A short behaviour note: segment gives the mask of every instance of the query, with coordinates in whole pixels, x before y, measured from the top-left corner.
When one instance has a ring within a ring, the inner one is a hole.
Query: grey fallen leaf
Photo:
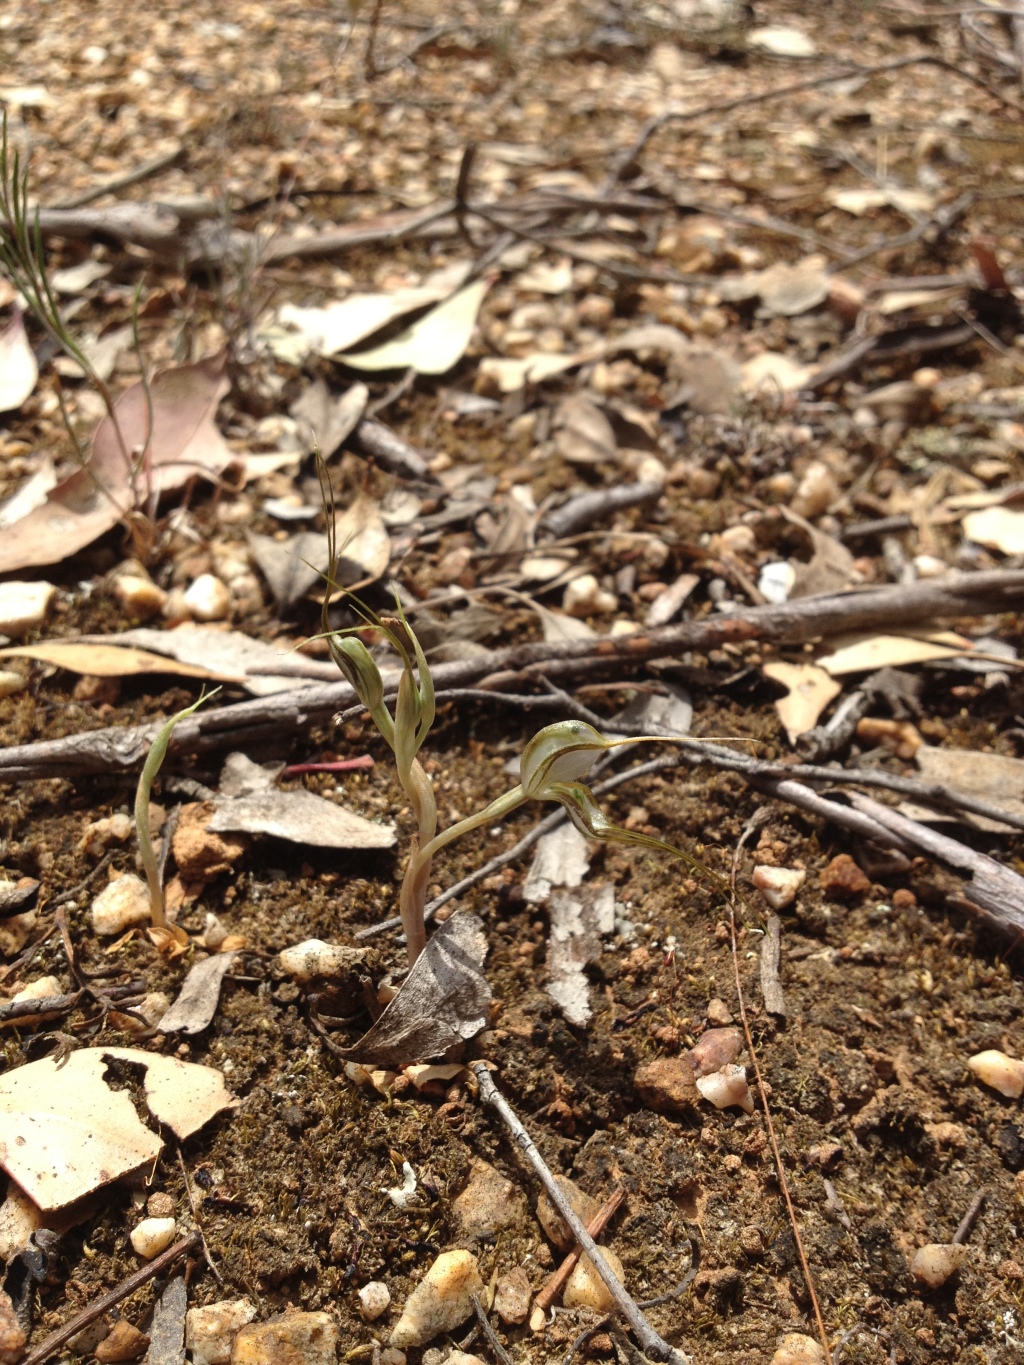
[[[540,618],[544,640],[548,643],[596,638],[597,632],[584,620],[570,616],[563,612],[557,612],[545,607],[539,603],[531,601],[530,605]]]
[[[580,885],[589,867],[589,841],[574,825],[567,821],[541,837],[538,841],[533,860],[525,881],[523,890],[524,898],[528,903],[541,903],[547,900],[555,887],[575,888]]]
[[[196,962],[189,970],[176,999],[160,1020],[158,1027],[163,1034],[178,1032],[193,1034],[203,1031],[213,1020],[219,1003],[223,979],[237,960],[238,953],[226,951]]]
[[[185,1365],[185,1328],[187,1305],[187,1293],[184,1276],[179,1275],[169,1281],[156,1303],[149,1332],[150,1344],[142,1365]]]
[[[580,392],[568,396],[559,403],[554,415],[555,445],[562,457],[572,463],[587,465],[615,461],[617,453],[617,441],[609,418],[587,393]]]
[[[662,684],[666,689],[666,694],[639,693],[614,718],[617,724],[635,727],[635,733],[656,733],[664,731],[680,735],[688,734],[692,723],[693,705],[689,692],[681,685],[668,682]]]
[[[757,280],[757,288],[766,312],[772,316],[796,316],[820,306],[828,298],[829,278],[822,262],[815,257],[790,265],[781,261],[759,273]]]
[[[215,811],[206,828],[214,832],[237,832],[268,835],[306,846],[342,849],[381,849],[393,847],[396,839],[394,826],[374,823],[304,789],[286,791],[270,790],[237,797],[218,797],[214,799]]]
[[[457,912],[432,935],[399,991],[376,1022],[356,1044],[339,1052],[343,1058],[366,1065],[394,1067],[447,1054],[479,1033],[486,1025],[491,999],[490,989],[481,969],[487,952],[487,939],[479,917]]]
[[[572,894],[556,891],[549,900],[550,928],[547,953],[548,982],[546,992],[559,1006],[569,1023],[582,1027],[592,1018],[589,995],[589,982],[584,970],[587,964],[597,960],[602,950],[601,936],[615,931],[615,900],[613,887],[609,884],[582,887]]]
[[[915,760],[924,780],[958,790],[968,795],[987,799],[1016,817],[1024,817],[1024,760],[1001,754],[935,747],[924,745],[917,750]],[[984,816],[960,811],[954,816],[912,803],[902,803],[898,809],[911,818],[930,823],[955,819],[958,823],[970,824],[988,832],[1012,833],[1012,827]]]
[[[311,520],[320,514],[320,508],[289,497],[269,498],[263,501],[263,510],[268,514],[284,522]]]
[[[250,552],[267,583],[280,610],[286,610],[305,595],[321,579],[327,568],[328,558],[327,536],[322,533],[310,531],[302,532],[283,542],[247,529],[246,536]]]
[[[697,348],[692,347],[687,351],[674,354],[669,362],[669,375],[677,386],[667,398],[666,406],[673,407],[685,403],[695,412],[705,415],[728,414],[731,410],[740,386],[740,371],[732,360],[716,350],[707,347]]]
[[[273,790],[277,779],[286,764],[277,762],[266,766],[257,763],[241,752],[233,752],[226,757],[220,773],[219,790],[221,797],[238,797]]]
[[[835,538],[819,530],[805,519],[787,508],[780,508],[784,518],[803,532],[810,545],[812,558],[807,562],[791,561],[795,576],[789,591],[789,599],[838,591],[848,586],[854,573],[854,557],[848,548]]]
[[[366,385],[360,382],[353,384],[341,395],[332,395],[323,378],[317,378],[289,409],[291,416],[299,421],[299,430],[309,450],[317,448],[323,459],[328,460],[340,447],[363,418],[369,398],[369,391]]]

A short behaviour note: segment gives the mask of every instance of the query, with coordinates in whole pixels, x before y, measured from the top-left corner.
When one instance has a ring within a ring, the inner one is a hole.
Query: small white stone
[[[792,503],[792,510],[799,515],[812,520],[823,514],[839,496],[840,490],[834,475],[829,467],[821,461],[815,461],[808,465],[801,479]]]
[[[361,1306],[360,1313],[364,1320],[373,1321],[380,1317],[390,1306],[391,1296],[387,1285],[380,1281],[370,1281],[358,1291]]]
[[[597,578],[590,573],[571,580],[566,586],[563,598],[563,610],[569,615],[582,618],[593,615],[607,614],[615,610],[618,604],[614,594],[601,588]]]
[[[966,1255],[967,1248],[960,1244],[928,1244],[920,1248],[914,1255],[911,1262],[911,1273],[915,1281],[931,1288],[939,1288],[959,1270]]]
[[[10,581],[0,583],[0,633],[17,638],[39,627],[46,617],[56,592],[54,585],[44,581],[33,582]]]
[[[806,878],[806,871],[802,869],[794,869],[764,865],[755,866],[753,874],[753,882],[771,908],[778,910],[792,903]]]
[[[129,616],[147,619],[161,612],[167,600],[167,593],[157,585],[148,579],[132,575],[126,575],[115,580],[114,587],[114,596]]]
[[[825,1357],[821,1346],[816,1340],[801,1333],[791,1333],[786,1335],[773,1356],[770,1365],[825,1365]]]
[[[466,1250],[456,1250],[441,1254],[430,1267],[420,1284],[413,1290],[391,1335],[389,1344],[401,1349],[425,1344],[444,1332],[452,1331],[474,1313],[472,1295],[482,1295],[484,1287],[476,1257]]]
[[[238,1332],[255,1318],[257,1309],[247,1298],[218,1302],[202,1307],[190,1308],[186,1315],[185,1344],[191,1354],[193,1365],[229,1365],[233,1341]]]
[[[147,886],[136,874],[128,873],[109,883],[92,902],[91,911],[93,931],[102,936],[112,936],[120,934],[130,928],[149,922],[151,918],[151,904]]]
[[[758,579],[758,589],[767,602],[777,605],[785,603],[788,599],[796,580],[796,571],[794,566],[786,561],[774,561],[763,566]]]
[[[745,1067],[738,1065],[726,1065],[719,1070],[703,1077],[697,1077],[695,1082],[698,1092],[718,1109],[736,1106],[751,1114],[754,1109],[753,1096],[747,1083]]]
[[[176,1220],[172,1217],[150,1217],[141,1221],[132,1231],[130,1235],[131,1244],[137,1255],[146,1260],[151,1260],[170,1245],[174,1238],[176,1230]]]
[[[354,968],[365,959],[367,950],[328,944],[316,938],[282,950],[278,957],[279,964],[287,974],[300,983],[305,983],[315,979],[342,979],[350,975]]]
[[[0,672],[0,698],[13,695],[24,689],[26,685],[26,679],[17,671],[4,670]]]
[[[201,574],[184,593],[184,602],[191,616],[198,621],[213,621],[225,619],[230,611],[231,603],[230,591],[220,579],[211,574]]]
[[[382,1351],[380,1357],[381,1365],[406,1365],[406,1356],[405,1352],[393,1346],[388,1346]]]
[[[719,538],[723,549],[737,555],[751,555],[756,551],[757,545],[756,535],[751,527],[743,524],[739,524],[728,528],[722,532]]]
[[[111,843],[122,843],[129,838],[133,831],[134,823],[130,816],[122,812],[93,821],[86,825],[78,845],[80,851],[101,855]]]
[[[918,579],[933,579],[942,577],[951,572],[950,566],[943,560],[935,556],[924,554],[919,554],[913,558],[912,564]]]
[[[582,1256],[567,1281],[563,1294],[563,1305],[567,1308],[579,1307],[590,1308],[600,1313],[610,1312],[614,1307],[615,1301],[609,1289],[598,1273],[589,1256]],[[609,1248],[600,1249],[619,1283],[624,1283],[624,1271],[620,1259]]]
[[[990,1049],[970,1057],[967,1063],[968,1067],[979,1080],[1009,1098],[1019,1098],[1024,1092],[1024,1061],[1013,1058],[998,1050]]]

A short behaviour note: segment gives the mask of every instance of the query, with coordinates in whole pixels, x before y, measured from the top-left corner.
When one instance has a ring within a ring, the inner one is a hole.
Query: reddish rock
[[[696,1076],[704,1076],[712,1073],[724,1066],[735,1062],[743,1047],[743,1034],[737,1027],[710,1028],[699,1039],[689,1054],[692,1066]]]
[[[699,1099],[693,1066],[688,1055],[661,1059],[640,1066],[635,1075],[634,1083],[638,1094],[645,1104],[656,1110],[668,1112],[683,1112],[696,1107]]]
[[[871,882],[861,869],[847,853],[835,856],[822,872],[820,878],[822,888],[826,895],[833,899],[843,900],[861,896],[870,889]]]
[[[149,1344],[149,1338],[126,1320],[122,1319],[116,1323],[110,1333],[95,1348],[95,1359],[102,1365],[115,1365],[119,1362],[131,1361],[140,1356]]]

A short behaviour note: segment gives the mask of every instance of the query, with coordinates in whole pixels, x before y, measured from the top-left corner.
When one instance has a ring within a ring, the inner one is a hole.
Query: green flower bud
[[[571,783],[577,781],[588,773],[599,755],[614,745],[589,724],[578,720],[567,720],[544,727],[529,742],[523,752],[520,764],[520,782],[525,794],[533,798],[543,797],[552,783]]]
[[[331,634],[327,639],[332,657],[348,682],[352,685],[363,704],[372,713],[378,710],[383,701],[383,682],[378,668],[365,645],[355,637],[339,637]]]

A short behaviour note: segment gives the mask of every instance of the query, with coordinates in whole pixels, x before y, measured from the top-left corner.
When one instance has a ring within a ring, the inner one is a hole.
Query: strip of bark
[[[1024,609],[1024,569],[966,574],[944,579],[812,597],[703,618],[632,635],[555,643],[535,642],[493,651],[473,659],[440,665],[432,672],[436,688],[480,685],[497,690],[541,678],[558,681],[599,674],[627,677],[650,659],[753,641],[794,644],[843,633],[893,629]],[[296,735],[330,720],[333,714],[357,700],[351,686],[343,683],[311,685],[197,713],[178,725],[170,747],[175,755],[232,749],[255,752],[285,745]],[[132,771],[143,762],[160,725],[103,729],[9,748],[0,753],[0,782]]]

